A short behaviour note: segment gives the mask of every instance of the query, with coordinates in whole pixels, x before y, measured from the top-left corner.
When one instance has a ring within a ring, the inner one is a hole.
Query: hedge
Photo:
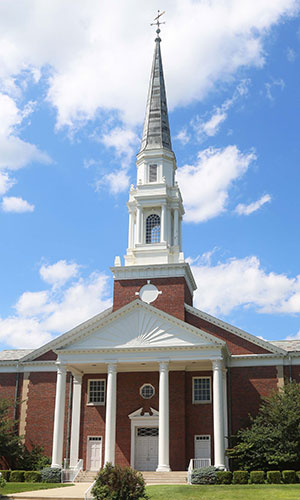
[[[53,483],[60,483],[61,481],[61,469],[57,468],[46,467],[48,468],[44,468],[41,472],[41,480],[42,482]]]
[[[265,475],[264,471],[251,471],[250,474],[250,483],[253,484],[264,484],[265,480]]]
[[[296,483],[297,481],[297,476],[295,470],[285,470],[283,471],[282,472],[282,476],[283,482],[287,484]]]
[[[0,474],[1,473],[3,478],[8,482],[9,480],[10,475],[11,471],[12,470],[0,470]]]
[[[24,475],[25,471],[12,470],[10,474],[9,481],[12,482],[24,482]]]
[[[279,471],[268,471],[267,474],[267,482],[270,484],[280,484],[281,482],[281,472]]]
[[[24,481],[27,482],[32,483],[36,483],[41,482],[41,472],[39,471],[26,471],[24,474]]]
[[[248,484],[249,473],[246,471],[234,471],[233,474],[233,478],[232,483],[235,484]]]
[[[232,477],[233,475],[231,471],[217,471],[216,476],[217,474],[217,484],[231,484],[232,482]]]

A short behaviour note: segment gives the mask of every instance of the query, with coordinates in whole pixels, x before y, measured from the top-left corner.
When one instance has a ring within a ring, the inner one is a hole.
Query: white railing
[[[89,487],[85,492],[84,495],[84,500],[90,500],[94,498],[92,494],[91,495],[91,491],[96,481],[96,479]]]
[[[62,469],[62,481],[63,483],[68,482],[74,482],[76,478],[79,473],[83,468],[83,461],[84,460],[80,459],[75,467],[70,468],[66,468]]]
[[[211,459],[199,458],[195,459],[191,459],[189,463],[188,472],[188,483],[191,484],[192,472],[195,469],[200,469],[204,467],[207,467],[211,465]]]

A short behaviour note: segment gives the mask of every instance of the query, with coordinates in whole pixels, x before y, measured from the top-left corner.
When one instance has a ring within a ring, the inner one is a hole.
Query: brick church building
[[[29,448],[33,444],[43,445],[45,454],[52,456],[52,466],[61,467],[64,458],[68,458],[72,468],[83,458],[83,469],[95,471],[108,462],[131,466],[142,471],[186,470],[191,458],[200,458],[203,465],[226,466],[225,451],[229,437],[248,422],[248,414],[256,414],[262,397],[283,386],[285,378],[300,380],[300,341],[267,342],[193,307],[193,296],[196,286],[189,264],[184,259],[181,228],[184,211],[183,202],[176,178],[176,158],[172,149],[158,28],[155,46],[141,147],[137,155],[137,183],[130,188],[128,205],[129,215],[128,245],[124,265],[117,256],[111,269],[114,280],[113,306],[35,350],[14,350],[0,352],[0,397],[22,402],[15,406],[15,416],[19,423],[19,431]]]

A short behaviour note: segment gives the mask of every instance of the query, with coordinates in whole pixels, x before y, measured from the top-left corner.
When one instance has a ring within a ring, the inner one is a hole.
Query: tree
[[[280,470],[293,468],[292,469],[299,470],[300,466],[300,384],[294,382],[287,383],[283,388],[267,397],[262,404],[256,417],[250,417],[251,423],[249,427],[244,429],[239,430],[236,436],[236,443],[234,447],[226,451],[229,458],[233,459],[234,467],[247,470],[271,470],[275,468]]]
[[[19,457],[23,447],[22,446],[21,437],[16,433],[15,428],[15,421],[10,417],[12,406],[12,402],[6,399],[1,399],[0,402],[0,457],[8,467],[13,467],[17,461]]]

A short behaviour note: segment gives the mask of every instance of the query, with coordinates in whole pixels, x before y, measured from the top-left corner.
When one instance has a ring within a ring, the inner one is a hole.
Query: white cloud
[[[79,272],[79,266],[75,262],[69,263],[65,260],[61,260],[56,263],[52,265],[47,265],[45,264],[41,266],[40,271],[40,275],[45,282],[50,284],[56,287],[64,285],[68,280],[77,276]]]
[[[296,334],[287,336],[286,339],[287,340],[300,340],[300,329]]]
[[[295,62],[297,55],[295,51],[295,50],[290,47],[288,47],[287,50],[287,57],[288,61],[292,63]]]
[[[72,281],[69,287],[56,287],[57,280],[62,279],[63,272],[58,272],[59,267],[63,270],[65,261],[58,261],[59,266],[42,266],[44,276],[46,267],[46,279],[53,287],[47,290],[33,292],[27,291],[22,294],[15,305],[15,314],[5,318],[0,318],[0,340],[13,348],[37,347],[50,340],[55,336],[72,328],[102,311],[111,305],[111,300],[108,296],[108,276],[95,272],[85,278],[78,275],[75,270],[80,268],[79,264],[70,263],[70,268],[64,267],[71,274],[72,265],[73,269]]]
[[[119,169],[105,175],[95,183],[96,191],[100,191],[104,186],[108,186],[109,190],[111,194],[116,195],[128,189],[129,183],[129,177],[127,169]]]
[[[0,46],[0,80],[5,88],[15,93],[20,89],[18,75],[38,82],[43,71],[48,85],[48,100],[57,109],[57,126],[76,126],[79,122],[94,118],[98,109],[106,111],[115,110],[125,123],[135,123],[143,118],[145,99],[145,89],[148,83],[150,64],[149,57],[153,44],[154,32],[146,29],[153,14],[153,5],[145,0],[133,0],[112,2],[93,0],[83,3],[78,0],[52,0],[46,3],[35,0],[24,0],[19,3],[16,11],[14,2],[0,2],[0,28],[2,35]],[[243,0],[197,2],[190,0],[164,0],[161,8],[167,11],[167,24],[162,35],[165,66],[168,83],[168,95],[171,108],[201,99],[212,89],[216,82],[228,80],[243,66],[263,66],[265,58],[264,40],[270,28],[296,13],[299,6],[299,0]],[[181,54],[183,40],[185,45],[185,57],[177,57]]]
[[[285,88],[285,83],[283,79],[276,79],[278,80],[273,79],[272,82],[269,82],[265,83],[266,96],[270,101],[274,101],[274,97],[273,92],[274,88],[279,87],[281,91]]]
[[[235,212],[239,214],[240,215],[249,215],[258,210],[265,204],[271,201],[271,197],[269,194],[265,194],[258,200],[247,205],[243,204],[238,204],[235,209]]]
[[[178,132],[178,133],[175,137],[182,145],[186,145],[190,140],[190,135],[188,133],[186,128],[185,128]]]
[[[2,195],[6,193],[15,183],[15,180],[9,177],[8,173],[6,172],[0,171],[0,195]]]
[[[133,130],[124,128],[117,127],[104,134],[103,134],[100,140],[107,147],[114,148],[118,157],[125,156],[129,161],[136,151],[136,146],[138,143],[138,136]]]
[[[178,169],[177,177],[183,197],[186,212],[185,221],[190,222],[201,222],[217,216],[225,211],[229,196],[229,190],[234,182],[245,174],[251,162],[255,160],[256,156],[253,152],[245,154],[241,153],[235,145],[221,149],[209,148],[199,153],[196,165],[186,165]]]
[[[214,314],[228,315],[236,308],[240,307],[247,308],[254,308],[257,312],[272,314],[279,313],[291,314],[300,313],[300,275],[291,278],[284,274],[277,274],[273,272],[266,272],[261,266],[259,259],[255,256],[249,256],[242,259],[233,258],[213,265],[200,259],[197,263],[191,264],[198,288],[195,294],[195,306],[209,313]]]
[[[19,197],[4,197],[1,206],[3,211],[6,212],[20,213],[29,212],[33,212],[35,208],[35,206],[26,201]]]

